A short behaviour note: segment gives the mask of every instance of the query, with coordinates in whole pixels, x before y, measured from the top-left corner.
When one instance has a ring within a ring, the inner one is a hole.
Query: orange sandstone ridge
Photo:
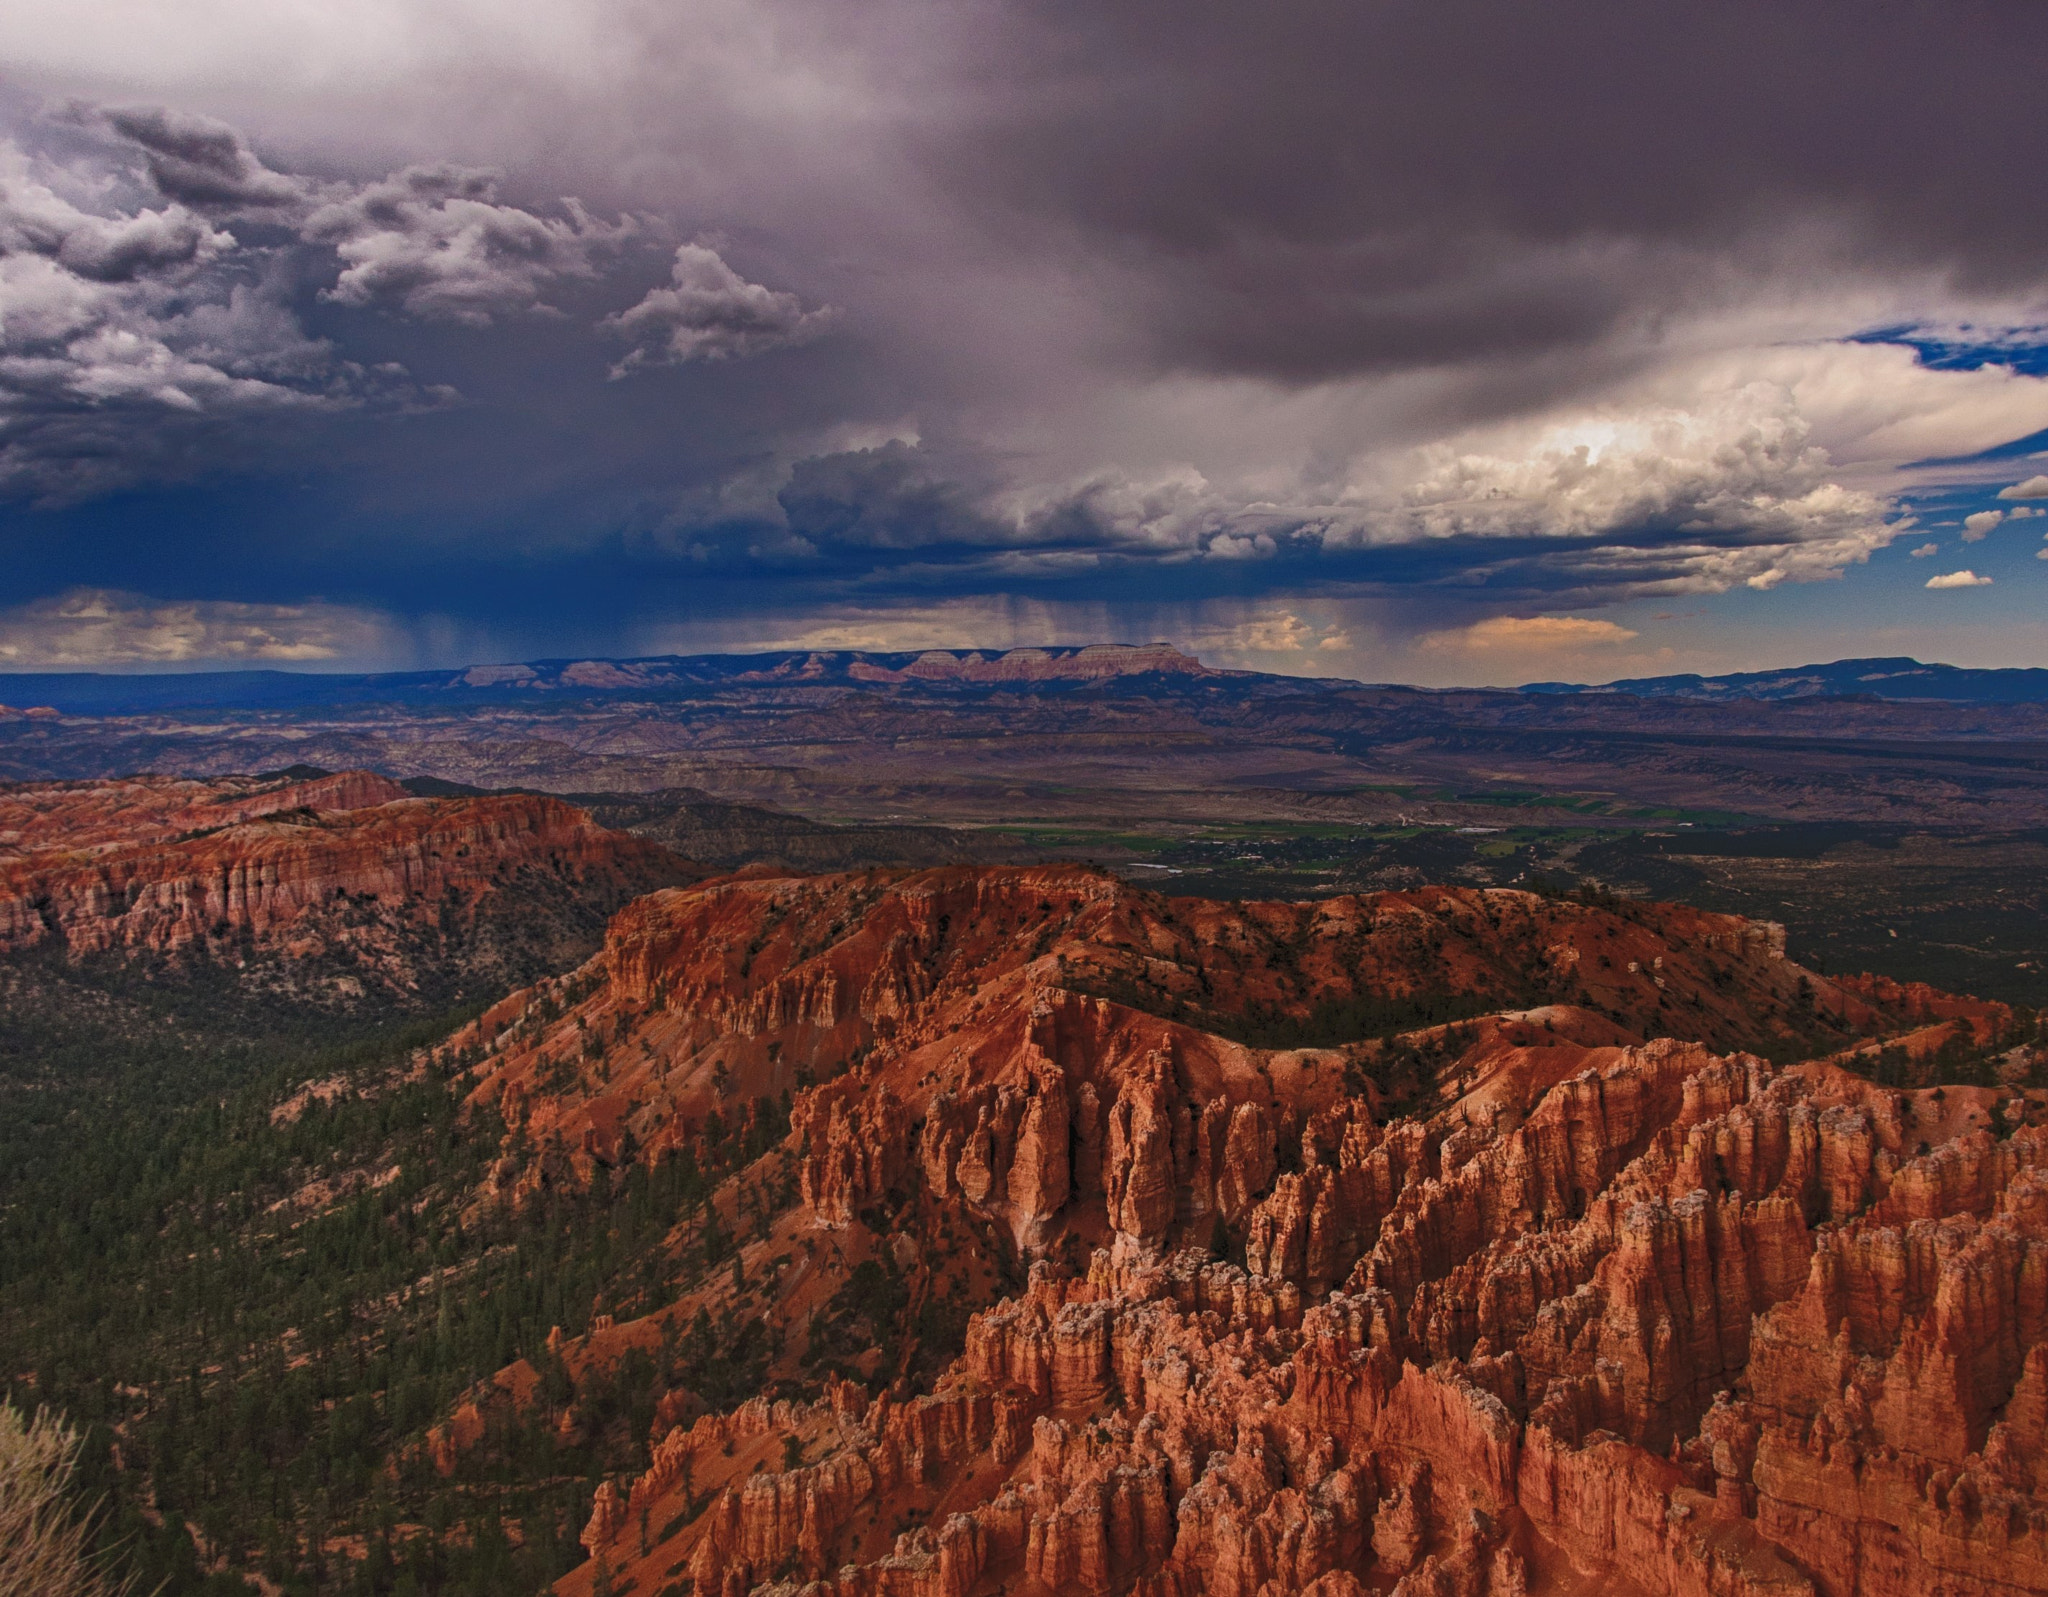
[[[537,877],[619,903],[635,892],[703,874],[654,844],[600,828],[580,810],[553,798],[522,795],[420,800],[381,775],[354,770],[306,781],[233,777],[205,781],[158,777],[0,786],[0,953],[56,943],[74,957],[109,952],[268,951],[297,957],[341,947],[381,948],[401,929],[461,923],[511,884]]]
[[[146,776],[115,780],[0,784],[0,862],[11,863],[31,857],[110,844],[133,845],[166,841],[262,816],[299,810],[351,810],[408,799],[411,795],[395,781],[367,771],[349,771],[302,780],[285,777],[240,776],[210,779]]]
[[[1504,890],[1427,889],[1295,905],[1168,901],[1078,868],[727,878],[638,900],[584,972],[513,997],[447,1044],[506,1128],[491,1192],[515,1203],[546,1185],[606,1181],[788,1091],[790,1134],[720,1191],[720,1212],[742,1239],[736,1268],[655,1313],[551,1344],[578,1384],[670,1345],[680,1326],[762,1321],[776,1350],[763,1397],[717,1414],[681,1388],[661,1396],[648,1472],[600,1486],[584,1540],[592,1556],[558,1591],[820,1597],[1084,1593],[1176,1597],[1672,1593],[1741,1597],[1940,1591],[1970,1597],[2048,1589],[2048,1139],[2041,1096],[2007,1089],[1883,1090],[1849,1070],[1882,1039],[1924,1054],[1958,1037],[1988,1047],[2011,1019],[2003,1007],[1869,979],[1830,981],[1788,960],[1777,928],[1671,906],[1586,907]],[[957,1351],[879,1344],[820,1368],[812,1345],[863,1270],[900,1288],[909,1324],[936,1306],[975,1310]],[[517,1364],[433,1436],[446,1470],[535,1376]]]

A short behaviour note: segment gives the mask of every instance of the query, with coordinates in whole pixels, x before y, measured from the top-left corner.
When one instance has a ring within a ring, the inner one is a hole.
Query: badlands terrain
[[[1302,899],[1435,883],[1612,890],[1783,922],[1811,961],[2036,1005],[2048,994],[2048,707],[2040,674],[1869,660],[1728,679],[1655,678],[1616,689],[1427,690],[1216,669],[1167,645],[1077,648],[564,660],[370,676],[245,672],[153,677],[17,675],[0,714],[0,778],[40,781],[168,772],[207,777],[299,767],[374,770],[422,795],[550,794],[716,870],[767,862],[801,870],[1078,859],[1108,864],[1135,882],[1193,896]]]
[[[642,892],[706,874],[661,845],[607,830],[567,803],[537,794],[421,799],[389,779],[363,771],[330,774],[304,768],[267,777],[206,781],[166,777],[0,786],[0,955],[63,954],[69,960],[13,961],[14,970],[85,968],[118,978],[154,967],[186,974],[228,972],[246,992],[269,988],[294,1001],[345,1005],[374,995],[407,1007],[554,969],[592,945],[608,913]]]
[[[527,994],[484,1015],[437,1055],[507,1127],[489,1190],[506,1203],[683,1148],[717,1106],[795,1088],[788,1132],[707,1205],[736,1239],[728,1270],[650,1315],[608,1315],[552,1349],[579,1382],[639,1350],[759,1324],[761,1399],[708,1413],[685,1384],[661,1395],[648,1470],[599,1487],[582,1540],[593,1556],[559,1590],[1161,1593],[1647,1591],[2023,1591],[2048,1582],[2048,1522],[2033,1482],[2048,1408],[2048,1252],[2040,1095],[2003,1086],[1904,1086],[2011,1036],[2009,1011],[1877,980],[1825,981],[1786,959],[1773,928],[1666,907],[1623,910],[1443,889],[1295,906],[1161,901],[1084,870],[1054,868],[716,882],[651,896],[622,914],[560,1014],[535,1026]],[[435,1434],[451,1473],[488,1422],[489,1397]],[[1232,1038],[1290,1026],[1329,1040],[1277,1049]],[[609,1040],[596,1070],[561,1071],[588,1036]],[[1400,1006],[1453,1009],[1460,1019],[1402,1028]],[[1337,1043],[1374,1006],[1390,1037]],[[515,1368],[493,1390],[514,1395],[534,1379]]]
[[[2032,904],[2027,831],[1664,812],[1637,797],[1428,782],[1350,790],[1272,760],[1389,760],[1379,736],[1284,731],[1288,714],[1407,690],[1290,687],[1115,653],[1082,659],[829,662],[791,684],[683,683],[664,714],[708,747],[741,715],[820,737],[769,794],[719,759],[592,750],[627,701],[547,699],[569,676],[413,688],[406,703],[137,712],[218,774],[44,777],[0,791],[0,1377],[16,1405],[54,1404],[81,1424],[107,1546],[166,1592],[837,1597],[1560,1594],[2007,1594],[2048,1588],[2048,1056],[2020,931]],[[1957,750],[1976,713],[1834,699],[1703,705],[1770,726],[1762,759],[1852,809],[1941,771],[1979,770],[1940,802],[2025,809],[2030,753]],[[1136,829],[1113,812],[1164,798],[1167,770],[1202,773],[1181,832]],[[12,719],[14,757],[87,746],[71,711]],[[1844,778],[1787,751],[1788,716],[1832,716]],[[1851,723],[1926,716],[1924,749],[1885,766]],[[229,761],[361,746],[376,723],[378,768]],[[1044,765],[1024,778],[975,720],[1019,719]],[[1649,710],[1557,693],[1529,714],[1626,721]],[[2007,983],[1973,998],[1912,978],[1941,959]],[[1001,781],[1067,809],[1000,827]],[[1774,905],[1826,910],[1823,960]],[[1196,755],[1139,760],[1169,718]],[[1921,933],[1938,911],[1961,929],[1953,955]],[[1746,915],[1646,897],[1660,882]],[[430,692],[482,695],[458,714],[413,703]],[[1725,725],[1685,760],[1734,760]],[[629,757],[662,781],[608,787]],[[925,785],[873,786],[887,760]]]

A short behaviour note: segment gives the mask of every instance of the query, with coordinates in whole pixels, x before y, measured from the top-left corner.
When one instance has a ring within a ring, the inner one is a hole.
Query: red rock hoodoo
[[[769,1395],[689,1422],[665,1399],[649,1470],[599,1489],[580,1566],[559,1591],[836,1597],[1132,1592],[1145,1597],[1436,1597],[1608,1592],[1735,1597],[2048,1591],[2048,1103],[2019,1088],[1880,1089],[1856,1070],[1883,1040],[1923,1051],[1959,1033],[1988,1050],[2011,1022],[2003,1007],[1801,970],[1776,929],[1670,906],[1592,906],[1510,892],[1434,889],[1284,906],[1163,900],[1078,868],[726,879],[638,900],[579,977],[507,1001],[451,1042],[509,1128],[495,1188],[506,1200],[686,1147],[710,1115],[790,1092],[789,1137],[728,1184],[732,1220],[787,1171],[786,1205],[757,1208],[732,1273],[639,1321],[601,1322],[561,1351],[578,1378],[707,1308],[776,1327]],[[918,1305],[970,1305],[964,1339],[928,1358],[878,1347],[825,1372],[806,1353],[829,1299],[867,1260]]]

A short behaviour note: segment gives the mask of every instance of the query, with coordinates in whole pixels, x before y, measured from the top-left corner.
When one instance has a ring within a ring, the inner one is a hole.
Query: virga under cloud
[[[1363,662],[1390,639],[1465,638],[1669,594],[1770,594],[1859,571],[1940,514],[2007,584],[2011,512],[2048,493],[2024,442],[2048,430],[2048,225],[1999,176],[2048,121],[2024,64],[2048,45],[2038,9],[1994,2],[1966,28],[1916,12],[1841,20],[1748,1],[1629,14],[1598,3],[1214,7],[882,4],[855,15],[808,0],[598,0],[508,9],[482,37],[449,5],[280,11],[194,0],[218,24],[205,48],[117,0],[27,1],[0,40],[13,121],[0,218],[0,490],[67,510],[6,511],[21,536],[59,516],[75,553],[12,597],[117,585],[220,483],[261,560],[265,603],[345,588],[371,609],[461,611],[515,648],[671,637],[799,636],[857,604],[910,616],[1006,598],[1145,622],[1165,605],[1243,653]],[[203,597],[255,602],[220,533]]]

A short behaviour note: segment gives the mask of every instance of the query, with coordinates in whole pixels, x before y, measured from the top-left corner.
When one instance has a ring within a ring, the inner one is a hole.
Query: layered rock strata
[[[1618,913],[1506,893],[1431,891],[1294,907],[1159,901],[1084,871],[1042,870],[721,882],[641,901],[620,917],[576,1004],[506,1005],[457,1040],[531,1163],[507,1154],[500,1192],[652,1157],[738,1091],[771,1092],[835,1060],[853,1068],[795,1090],[787,1146],[797,1199],[740,1258],[795,1347],[837,1261],[884,1257],[917,1290],[956,1252],[997,1247],[1029,1275],[1023,1289],[991,1287],[959,1350],[927,1385],[871,1361],[866,1378],[659,1428],[649,1471],[599,1489],[580,1567],[558,1589],[828,1597],[1056,1593],[1231,1597],[1639,1592],[1755,1597],[1938,1590],[1973,1597],[2048,1589],[2048,1481],[2038,1477],[2048,1400],[2048,1103],[2007,1089],[1882,1090],[1854,1070],[1875,1039],[2000,1038],[2011,1018],[1997,1006],[1803,972],[1771,930],[1667,907]],[[1184,1018],[1384,1017],[1395,999],[1503,996],[1507,971],[1519,1006],[1326,1047],[1253,1047]],[[709,1300],[702,1293],[640,1324],[606,1325],[561,1349],[573,1372],[655,1343],[661,1322]],[[1783,1047],[1799,1025],[1842,1042],[1829,1057],[1775,1064],[1738,1041]],[[571,1042],[596,1037],[602,1061],[563,1086]]]
[[[611,909],[634,893],[703,874],[654,844],[605,830],[559,799],[526,795],[420,800],[372,772],[349,772],[303,781],[137,779],[104,782],[13,785],[0,800],[0,953],[54,945],[75,957],[102,953],[272,950],[298,957],[342,947],[388,944],[396,929],[463,924],[487,901],[515,883],[547,879]]]

